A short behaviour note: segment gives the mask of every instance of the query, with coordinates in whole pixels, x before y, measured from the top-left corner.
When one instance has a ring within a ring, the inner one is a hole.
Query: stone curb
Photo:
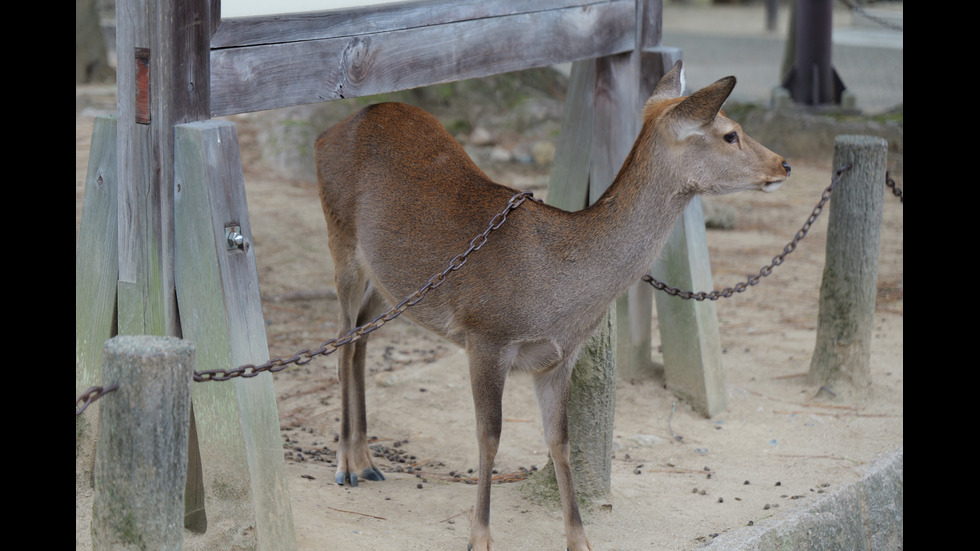
[[[771,523],[763,523],[721,535],[702,548],[707,550],[744,551],[778,551],[790,549],[797,551],[894,551],[903,549],[904,502],[903,481],[904,451],[900,448],[894,452],[882,455],[871,466],[860,481],[848,485],[787,517]]]

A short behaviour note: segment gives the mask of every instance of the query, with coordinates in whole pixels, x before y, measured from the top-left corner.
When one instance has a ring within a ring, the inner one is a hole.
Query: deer
[[[612,302],[645,274],[662,249],[677,218],[695,195],[718,195],[744,190],[774,191],[790,176],[789,163],[750,137],[721,110],[737,81],[731,75],[683,97],[683,67],[680,61],[662,77],[642,109],[642,129],[614,181],[595,203],[573,213],[536,201],[523,202],[491,236],[479,252],[468,257],[467,264],[404,313],[418,325],[462,347],[466,354],[475,410],[479,458],[477,492],[468,544],[469,551],[492,550],[490,523],[491,474],[501,435],[504,382],[512,371],[531,374],[547,444],[559,490],[567,550],[591,550],[573,488],[566,412],[571,373],[583,343],[593,334]],[[491,181],[436,118],[421,109],[401,103],[381,103],[362,108],[316,138],[314,159],[334,270],[342,336],[413,293],[470,242],[515,194],[515,190]],[[340,485],[385,479],[369,453],[365,401],[366,337],[339,349],[338,374],[343,398],[335,480]]]

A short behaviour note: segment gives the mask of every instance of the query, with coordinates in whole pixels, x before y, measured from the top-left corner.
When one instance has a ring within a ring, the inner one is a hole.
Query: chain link
[[[89,387],[81,396],[76,399],[76,416],[81,415],[89,405],[108,393],[118,390],[118,384],[113,384],[106,387],[98,386]]]
[[[904,203],[903,195],[903,191],[890,176],[887,172],[886,175],[886,184],[892,191],[895,196],[898,197],[901,203]]]
[[[397,305],[378,316],[369,323],[353,329],[339,338],[328,340],[315,349],[304,349],[285,359],[281,358],[272,359],[260,365],[245,365],[231,369],[219,369],[193,373],[194,382],[223,381],[238,377],[250,378],[267,371],[273,373],[280,371],[292,365],[302,365],[310,362],[314,357],[329,355],[342,346],[356,342],[402,314],[405,310],[421,301],[429,291],[440,286],[449,274],[460,269],[466,262],[469,255],[483,247],[487,241],[489,234],[498,229],[505,223],[509,214],[532,196],[531,192],[523,192],[513,195],[505,208],[492,218],[485,230],[471,240],[467,250],[453,258],[444,270],[435,274],[417,291],[405,298]]]
[[[852,168],[851,163],[845,163],[836,172],[831,184],[824,190],[819,201],[804,224],[794,237],[784,248],[782,253],[774,257],[771,263],[761,268],[758,274],[748,276],[746,281],[737,283],[734,287],[727,287],[722,290],[715,290],[708,292],[695,292],[678,289],[661,282],[649,275],[644,275],[641,279],[655,288],[672,296],[676,296],[684,299],[701,301],[706,300],[716,300],[723,297],[728,298],[737,293],[744,292],[748,287],[756,285],[762,278],[771,274],[774,267],[781,265],[784,261],[786,256],[795,250],[799,242],[804,238],[815,221],[819,216],[830,197],[835,187],[844,173]]]

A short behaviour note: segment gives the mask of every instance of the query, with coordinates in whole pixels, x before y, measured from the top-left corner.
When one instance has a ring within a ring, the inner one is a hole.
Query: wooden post
[[[632,53],[574,63],[564,112],[563,129],[556,155],[555,168],[549,186],[548,203],[572,211],[580,210],[598,199],[610,184],[629,151],[638,131],[637,72]],[[587,342],[574,369],[568,409],[569,436],[572,453],[573,476],[577,492],[585,497],[605,496],[610,488],[613,423],[615,410],[616,334],[616,311],[614,303],[596,335]]]
[[[721,345],[715,305],[712,301],[686,300],[660,292],[655,294],[664,359],[665,380],[669,389],[701,414],[710,417],[724,410],[726,403],[723,369],[721,363]],[[707,249],[705,226],[700,198],[696,196],[687,207],[675,226],[659,260],[655,263],[652,276],[675,287],[699,291],[713,289],[713,283]]]
[[[175,209],[176,229],[175,280],[184,338],[198,346],[197,370],[229,369],[246,364],[261,364],[269,358],[236,129],[233,123],[218,120],[177,125],[175,152]],[[225,546],[271,550],[296,548],[272,375],[266,371],[255,377],[195,384],[193,391],[195,424],[201,454],[209,536]],[[230,230],[243,236],[241,244],[228,243]]]
[[[847,390],[864,390],[871,384],[870,367],[870,352],[877,287],[877,277],[884,194],[884,179],[887,167],[887,141],[876,136],[837,136],[835,147],[834,167],[849,163],[853,166],[840,178],[830,202],[825,267],[821,286],[816,347],[811,361],[808,382],[815,385],[847,384]]]
[[[618,330],[616,326],[616,307],[614,303],[595,336],[587,342],[573,373],[568,410],[570,444],[572,448],[572,467],[576,490],[583,496],[596,498],[606,496],[610,490],[616,387],[616,355]],[[588,188],[588,202],[592,204],[599,199],[613,181],[628,154],[639,131],[638,92],[639,88],[638,53],[632,53],[595,59],[593,99],[593,139],[591,145]]]
[[[576,493],[579,498],[594,500],[605,498],[611,490],[611,476],[613,448],[613,427],[616,399],[616,305],[612,304],[608,315],[603,319],[596,334],[586,342],[573,371],[568,403],[568,427],[572,472]]]
[[[549,203],[567,210],[579,210],[598,199],[611,183],[638,135],[642,107],[665,72],[682,56],[679,49],[659,46],[661,5],[656,1],[638,2],[638,47],[633,53],[574,63],[560,141],[548,196]],[[569,408],[570,441],[573,448],[573,472],[578,475],[574,483],[588,495],[601,495],[609,491],[612,425],[615,403],[615,373],[620,370],[624,379],[638,376],[650,363],[653,292],[649,285],[639,281],[609,310],[616,323],[603,323],[597,335],[587,344],[574,373]],[[687,304],[664,306],[657,300],[661,323],[675,330],[662,338],[673,339],[670,349],[668,379],[682,397],[692,400],[692,406],[710,415],[724,407],[720,362],[720,344],[713,305]],[[705,271],[707,247],[699,201],[678,222],[675,241],[682,242],[686,252],[673,263],[681,275],[698,274],[697,283],[703,283],[705,273],[710,288],[710,270]],[[707,386],[713,390],[688,392],[687,388],[703,389]],[[615,336],[606,334],[610,327],[615,327]],[[700,229],[690,227],[700,222]]]
[[[187,342],[171,337],[118,336],[105,342],[104,380],[118,384],[118,390],[100,400],[100,427],[95,466],[95,489],[91,529],[92,546],[94,550],[123,549],[149,549],[180,550],[183,542],[184,491],[187,462],[190,392],[194,362],[194,347]]]
[[[650,362],[652,304],[656,304],[664,362],[664,378],[669,389],[702,415],[710,417],[724,410],[726,403],[719,331],[715,306],[711,301],[692,301],[654,292],[648,284],[641,282],[631,288],[628,295],[628,308],[623,308],[624,298],[619,301],[620,330],[618,336],[624,376],[630,378],[639,375]],[[713,289],[701,201],[697,198],[689,204],[676,224],[663,252],[651,268],[654,277],[673,286],[699,291]],[[661,46],[661,22],[662,6],[659,1],[651,1],[639,18],[648,22],[637,31],[641,45],[642,102],[647,99],[660,79],[682,56],[680,49]]]
[[[175,124],[210,118],[210,66],[211,0],[119,0],[116,6],[117,19],[118,193],[118,325],[120,334],[181,335],[173,279],[173,136]]]
[[[116,121],[114,117],[102,116],[95,119],[91,141],[89,163],[85,186],[82,215],[77,236],[76,261],[76,397],[92,386],[102,385],[103,352],[105,341],[116,334],[115,303],[118,262],[116,242],[116,203],[117,195],[116,160]],[[94,408],[85,415],[76,417],[76,488],[90,487],[99,411]]]

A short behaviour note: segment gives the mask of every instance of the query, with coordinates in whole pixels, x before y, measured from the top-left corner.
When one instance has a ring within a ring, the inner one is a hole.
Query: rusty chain
[[[105,387],[97,386],[89,387],[81,396],[76,399],[76,416],[81,415],[89,405],[97,400],[106,394],[110,393],[118,389],[118,385],[114,384]]]
[[[758,274],[748,276],[746,281],[738,283],[733,287],[707,292],[695,292],[678,289],[661,282],[649,275],[644,275],[641,279],[655,288],[673,296],[689,300],[716,300],[723,297],[728,298],[737,293],[744,292],[748,287],[756,285],[764,277],[770,275],[774,267],[781,265],[784,261],[786,256],[795,250],[798,244],[806,235],[828,201],[835,187],[845,172],[852,168],[851,163],[845,163],[836,172],[831,184],[824,190],[819,201],[804,224],[794,237],[784,248],[782,253],[774,257],[771,263],[763,267]],[[886,184],[900,200],[904,204],[902,190],[886,172]]]
[[[895,196],[898,197],[901,203],[904,203],[903,194],[903,190],[895,182],[887,172],[886,175],[886,186],[890,188]]]
[[[505,223],[508,215],[528,199],[537,201],[529,191],[513,195],[503,210],[493,217],[485,230],[471,240],[467,249],[452,259],[444,270],[435,274],[417,291],[407,297],[398,304],[366,324],[353,329],[341,337],[326,341],[317,348],[298,351],[290,358],[276,358],[259,365],[247,364],[236,368],[194,372],[193,378],[194,382],[223,381],[238,377],[250,378],[266,371],[274,373],[293,365],[302,365],[310,362],[314,357],[332,354],[340,347],[357,341],[401,315],[405,310],[421,301],[429,291],[441,285],[450,273],[458,270],[466,263],[468,256],[486,245],[489,234],[498,229]],[[846,163],[837,170],[831,183],[823,192],[820,199],[808,218],[791,242],[785,246],[783,252],[775,257],[769,265],[763,267],[758,274],[749,276],[746,281],[720,291],[698,292],[680,290],[658,281],[648,274],[641,279],[657,289],[679,298],[698,300],[716,300],[722,297],[730,297],[756,284],[771,273],[773,268],[783,263],[786,256],[795,250],[798,244],[806,235],[828,201],[836,185],[851,165]],[[118,385],[92,386],[76,400],[76,416],[80,415],[89,405],[103,396],[118,389]],[[902,189],[886,173],[886,184],[904,204]]]
[[[641,279],[655,288],[672,296],[676,296],[683,299],[701,301],[706,300],[716,300],[723,297],[728,298],[737,293],[744,292],[748,287],[756,285],[762,278],[771,274],[773,268],[783,263],[786,256],[795,250],[798,244],[807,234],[814,221],[818,218],[831,195],[834,188],[845,172],[851,168],[852,164],[846,163],[837,170],[831,183],[823,192],[820,199],[801,229],[797,232],[792,240],[784,247],[783,252],[772,259],[771,263],[763,267],[758,274],[748,276],[746,281],[737,283],[734,287],[727,287],[721,290],[715,290],[708,292],[695,292],[683,290],[670,286],[657,280],[650,275],[644,275]]]

